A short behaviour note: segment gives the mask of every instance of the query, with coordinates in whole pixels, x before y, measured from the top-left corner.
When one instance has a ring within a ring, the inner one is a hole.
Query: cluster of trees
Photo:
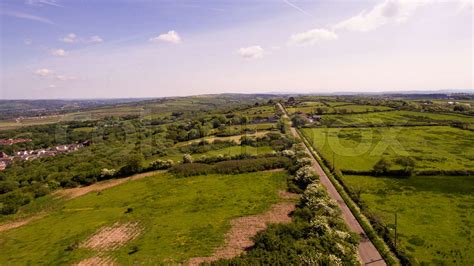
[[[240,140],[241,145],[246,145],[254,147],[271,146],[274,150],[279,151],[290,148],[295,142],[295,139],[279,133],[275,132],[271,132],[264,135],[266,136],[258,137],[242,136]]]

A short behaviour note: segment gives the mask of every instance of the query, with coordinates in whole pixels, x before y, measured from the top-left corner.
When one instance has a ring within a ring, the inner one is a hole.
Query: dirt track
[[[365,232],[348,207],[317,161],[312,154],[307,146],[305,144],[305,149],[311,156],[312,161],[312,165],[318,175],[319,175],[321,184],[325,186],[329,195],[332,199],[336,200],[339,206],[342,211],[342,215],[346,223],[351,230],[361,236],[361,240],[358,247],[358,251],[361,262],[365,265],[372,265],[377,266],[386,265],[386,264],[382,257],[371,241],[366,236]],[[301,140],[301,137],[295,128],[291,127],[291,132],[294,137]],[[287,117],[288,114],[281,104],[278,104],[279,107],[283,112]]]

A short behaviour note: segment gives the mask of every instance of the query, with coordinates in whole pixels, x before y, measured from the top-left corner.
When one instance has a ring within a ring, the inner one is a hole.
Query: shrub
[[[102,180],[110,178],[116,175],[117,171],[114,169],[110,169],[104,168],[101,170],[100,177]]]
[[[373,171],[377,174],[384,174],[388,172],[391,165],[386,159],[382,158],[373,166]]]
[[[319,178],[315,172],[314,171],[312,167],[308,166],[305,166],[300,168],[296,171],[295,178],[295,182],[299,187],[303,189],[307,187],[310,184]]]
[[[169,171],[175,174],[175,175],[185,177],[199,175],[209,174],[213,172],[212,166],[207,164],[197,163],[187,163],[185,164],[181,164],[173,166]]]
[[[184,154],[183,157],[183,163],[185,164],[189,163],[193,163],[193,157],[189,154]]]
[[[157,159],[159,160],[156,160],[150,164],[150,168],[154,170],[162,170],[171,168],[174,164],[173,160],[163,160]]]

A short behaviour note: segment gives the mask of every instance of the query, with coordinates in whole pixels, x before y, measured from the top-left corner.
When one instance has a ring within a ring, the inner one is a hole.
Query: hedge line
[[[288,158],[280,156],[273,157],[256,158],[237,160],[231,160],[218,162],[214,164],[196,163],[190,163],[175,165],[168,171],[178,176],[184,177],[209,174],[236,174],[268,170],[280,168],[287,168],[290,162]]]

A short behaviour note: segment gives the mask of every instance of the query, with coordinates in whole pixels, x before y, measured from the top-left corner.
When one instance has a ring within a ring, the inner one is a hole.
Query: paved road
[[[305,146],[306,150],[311,156],[312,161],[312,165],[319,176],[321,184],[323,184],[326,188],[330,197],[335,200],[336,200],[339,206],[342,211],[343,218],[350,229],[361,236],[361,240],[358,247],[358,251],[361,262],[365,265],[376,266],[381,266],[386,264],[382,257],[371,241],[367,237],[363,229],[350,210],[340,195],[323,170],[306,145]],[[301,139],[301,137],[295,128],[291,127],[291,132],[294,137]],[[280,108],[287,117],[288,115],[286,111],[281,104],[278,104]]]

